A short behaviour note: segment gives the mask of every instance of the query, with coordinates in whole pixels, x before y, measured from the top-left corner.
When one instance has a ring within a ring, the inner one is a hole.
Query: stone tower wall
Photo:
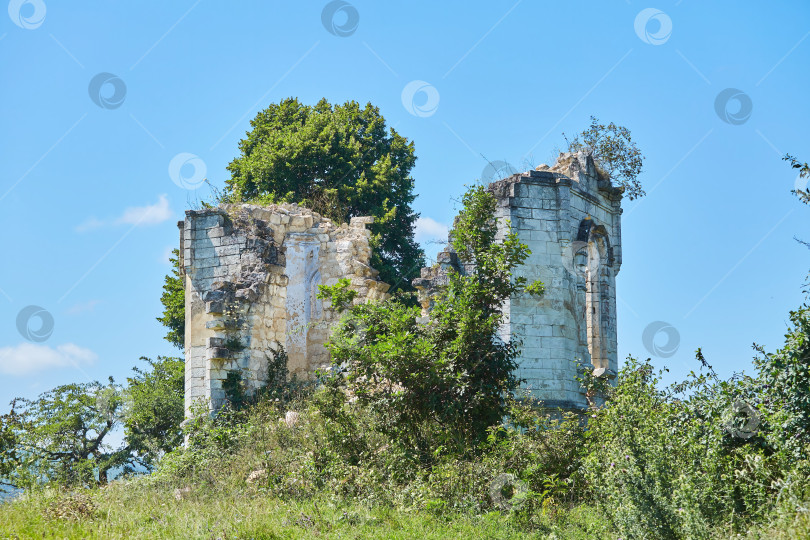
[[[545,166],[495,182],[488,187],[498,200],[497,218],[501,237],[511,228],[533,253],[515,273],[526,277],[529,282],[539,279],[545,284],[545,294],[540,299],[525,294],[511,299],[504,305],[505,322],[500,331],[503,340],[520,339],[523,343],[518,372],[534,396],[551,408],[580,409],[587,405],[578,381],[577,362],[597,376],[612,377],[618,371],[615,279],[621,265],[621,191],[600,177],[591,155],[561,155],[553,169]],[[420,293],[424,321],[429,315],[431,297],[447,283],[447,271],[469,271],[460,267],[451,247],[438,255],[438,262],[434,267],[423,269],[421,278],[413,281]]]
[[[317,368],[329,364],[328,353],[323,345],[336,316],[327,303],[316,298],[318,284],[332,285],[347,277],[358,292],[356,302],[384,298],[388,285],[376,279],[377,271],[370,267],[369,231],[365,227],[373,218],[353,218],[351,223],[338,226],[308,209],[286,204],[268,206],[236,205],[186,212],[186,219],[178,224],[181,228],[181,270],[185,284],[185,356],[186,360],[185,399],[187,416],[195,404],[200,403],[215,411],[225,400],[223,384],[230,372],[239,372],[249,392],[265,384],[269,358],[283,345],[289,357],[288,368],[291,374],[306,378]]]

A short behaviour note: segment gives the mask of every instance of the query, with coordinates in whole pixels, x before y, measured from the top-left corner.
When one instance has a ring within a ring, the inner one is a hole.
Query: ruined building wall
[[[317,368],[329,364],[328,353],[323,345],[336,315],[316,297],[318,284],[332,285],[342,278],[349,278],[358,295],[355,302],[384,298],[388,285],[376,279],[378,272],[370,267],[370,232],[365,227],[373,218],[353,218],[350,224],[336,225],[316,213],[293,204],[265,206],[227,205],[217,208],[187,211],[185,221],[180,222],[181,252],[180,266],[185,285],[185,356],[186,362],[185,395],[186,414],[198,402],[216,411],[225,400],[223,384],[229,372],[239,372],[249,392],[264,385],[269,360],[281,345],[287,350],[289,373],[306,378]]]
[[[611,377],[618,371],[615,280],[621,265],[621,191],[600,176],[590,154],[563,155],[553,169],[545,166],[495,182],[488,187],[498,199],[497,215],[501,238],[510,226],[533,253],[516,272],[531,281],[538,279],[545,283],[545,295],[540,299],[525,294],[511,299],[504,305],[505,323],[502,328],[502,338],[506,340],[518,338],[524,341],[517,372],[536,398],[542,399],[547,406],[578,410],[587,404],[577,380],[577,361],[598,376]],[[413,281],[420,293],[424,320],[428,315],[432,298],[447,282],[447,271],[466,271],[459,267],[456,255],[449,247],[439,254],[437,266],[423,269],[421,278]]]

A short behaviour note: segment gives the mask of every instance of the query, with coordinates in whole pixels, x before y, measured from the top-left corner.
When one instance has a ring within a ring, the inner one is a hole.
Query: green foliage
[[[222,387],[230,407],[240,410],[246,406],[249,402],[249,396],[246,389],[245,383],[239,371],[229,371],[225,379],[222,383]]]
[[[354,501],[341,501],[326,495],[308,499],[279,498],[243,485],[240,490],[226,493],[213,492],[205,486],[194,485],[190,491],[178,497],[173,490],[157,485],[148,477],[135,481],[116,483],[80,494],[63,494],[46,491],[4,504],[0,513],[0,529],[7,538],[59,538],[103,540],[127,538],[150,538],[170,540],[250,539],[263,540],[277,539],[342,538],[383,539],[400,538],[438,539],[459,538],[523,539],[530,537],[588,540],[616,537],[595,508],[581,507],[545,520],[542,536],[532,535],[510,515],[492,512],[477,515],[454,511],[435,512],[394,509],[382,506],[370,507]]]
[[[351,281],[347,278],[341,278],[334,286],[318,285],[318,299],[325,299],[330,301],[332,309],[338,312],[345,310],[353,302],[357,295],[357,291],[351,288]]]
[[[129,451],[125,448],[113,449],[105,440],[118,423],[123,404],[120,387],[111,379],[108,385],[102,385],[98,382],[62,385],[42,394],[36,400],[16,399],[12,402],[12,411],[5,418],[14,434],[14,446],[10,452],[6,451],[3,462],[15,463],[16,467],[1,479],[4,483],[20,487],[27,487],[50,481],[67,485],[90,485],[96,482],[107,483],[107,473],[111,468],[124,465],[129,461]]]
[[[313,106],[304,105],[291,97],[262,111],[251,122],[252,129],[239,144],[240,155],[227,166],[232,176],[227,182],[225,198],[230,201],[277,202],[297,202],[341,224],[356,216],[375,216],[375,222],[371,225],[372,265],[379,270],[381,279],[389,283],[405,283],[407,288],[423,264],[424,254],[414,239],[415,220],[419,216],[412,210],[414,179],[409,175],[416,161],[413,144],[392,129],[388,129],[379,109],[369,104],[362,108],[354,100],[333,106],[325,98]]]
[[[335,365],[347,369],[343,377],[349,394],[380,415],[380,427],[386,434],[407,447],[416,449],[423,459],[428,459],[436,446],[462,446],[471,441],[484,439],[487,428],[500,422],[506,411],[506,397],[519,383],[514,374],[520,344],[516,339],[506,344],[497,336],[503,317],[500,307],[507,298],[524,290],[527,284],[525,278],[511,275],[530,253],[514,233],[508,233],[502,241],[496,243],[495,198],[479,186],[470,189],[463,198],[463,207],[451,236],[460,260],[476,269],[469,275],[451,273],[448,287],[436,297],[429,325],[418,324],[419,309],[396,297],[383,302],[358,305],[351,307],[327,345]],[[535,293],[542,291],[542,283],[531,287]]]
[[[236,411],[241,411],[266,400],[276,401],[282,405],[293,401],[302,399],[311,393],[314,381],[298,380],[294,375],[291,379],[287,366],[289,358],[284,347],[279,344],[276,349],[271,349],[270,354],[266,354],[267,368],[264,385],[256,391],[249,391],[241,373],[237,371],[230,371],[223,382],[223,389],[225,393],[229,409]]]
[[[774,486],[791,467],[791,463],[772,452],[758,430],[758,416],[752,417],[754,429],[742,432],[735,416],[739,404],[753,401],[753,380],[744,377],[721,382],[708,365],[709,374],[691,374],[688,380],[662,391],[650,363],[629,358],[619,375],[618,386],[608,391],[605,406],[592,412],[588,425],[587,455],[584,459],[584,474],[594,498],[606,512],[621,534],[634,538],[713,538],[718,526],[739,532],[765,516],[774,503],[776,492]],[[705,362],[698,350],[698,359]]]
[[[630,131],[625,127],[619,126],[612,122],[606,125],[600,124],[598,118],[591,116],[591,125],[568,142],[568,152],[588,151],[592,153],[596,162],[602,168],[609,178],[625,189],[626,196],[631,200],[641,197],[645,194],[637,178],[642,169],[644,157],[631,137]]]
[[[127,444],[135,457],[145,466],[153,466],[160,456],[181,444],[183,439],[181,424],[184,419],[184,403],[185,367],[183,359],[167,357],[158,357],[156,361],[142,356],[141,360],[149,364],[149,369],[145,371],[137,367],[133,367],[134,375],[128,379],[128,386],[125,391],[128,404],[123,419]]]
[[[798,169],[800,178],[810,178],[810,165],[806,162],[803,163],[793,156],[788,153],[783,159],[789,162],[792,168]],[[800,198],[800,200],[806,204],[810,204],[810,191],[806,189],[798,189],[790,191]]]
[[[18,442],[14,427],[17,424],[16,415],[12,413],[0,416],[0,488],[4,484],[8,484],[8,479],[12,476],[15,469],[19,463],[19,458],[17,454]]]
[[[107,386],[98,382],[62,385],[44,393],[34,400],[18,398],[12,402],[12,411],[0,418],[0,484],[21,487],[33,487],[51,483],[66,486],[87,486],[97,483],[106,484],[111,468],[130,473],[136,464],[153,468],[161,456],[182,443],[181,423],[184,417],[183,391],[184,387],[184,363],[182,359],[159,357],[155,360],[142,358],[150,367],[145,370],[135,367],[126,387],[115,384],[111,377]],[[126,442],[116,447],[111,446],[110,436],[119,426],[124,428]]]
[[[790,312],[791,326],[785,336],[785,345],[774,353],[766,353],[762,347],[755,345],[755,349],[762,355],[754,359],[760,374],[762,405],[761,409],[772,428],[769,437],[773,446],[780,449],[793,459],[810,459],[810,307],[805,304],[798,309]]]
[[[378,506],[482,513],[498,508],[501,502],[491,500],[491,484],[502,474],[513,474],[527,496],[515,510],[515,521],[530,527],[542,527],[544,514],[564,509],[574,501],[572,493],[579,493],[574,476],[579,467],[584,426],[573,414],[558,420],[540,413],[526,404],[510,400],[510,411],[521,419],[519,425],[502,425],[488,431],[474,457],[438,449],[432,463],[423,463],[417,454],[391,440],[378,429],[380,415],[356,401],[350,404],[328,388],[332,380],[326,380],[326,386],[305,400],[284,405],[265,399],[242,411],[225,408],[214,419],[203,413],[190,423],[189,447],[177,449],[164,459],[152,479],[167,487],[200,486],[215,493],[231,493],[247,489],[275,497],[299,500],[323,495],[343,500]]]
[[[163,315],[156,319],[169,329],[165,339],[178,348],[183,349],[185,332],[185,309],[184,284],[179,272],[179,250],[175,248],[172,252],[174,256],[169,260],[173,266],[172,272],[166,276],[160,300],[164,307]]]

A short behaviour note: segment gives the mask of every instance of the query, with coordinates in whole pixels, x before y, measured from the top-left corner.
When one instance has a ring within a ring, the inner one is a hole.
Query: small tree
[[[531,253],[511,231],[501,242],[496,241],[495,198],[480,186],[470,189],[463,198],[464,205],[451,235],[454,247],[463,263],[474,265],[475,271],[470,276],[451,272],[448,286],[436,299],[428,325],[416,323],[420,311],[396,297],[384,302],[355,305],[348,310],[341,324],[327,345],[335,365],[346,367],[345,382],[349,393],[380,415],[382,430],[412,450],[416,445],[425,457],[434,445],[461,445],[484,439],[487,428],[500,422],[505,413],[508,395],[520,384],[514,372],[520,344],[517,339],[504,343],[497,334],[503,320],[502,305],[505,300],[528,289],[535,294],[542,294],[542,283],[528,285],[525,278],[513,277],[512,273]],[[339,293],[343,290],[339,285],[331,289],[324,286],[322,294]]]
[[[97,382],[61,385],[44,393],[34,400],[18,398],[13,401],[11,412],[0,417],[0,485],[28,487],[47,482],[73,486],[107,482],[110,470],[133,471],[135,465],[152,466],[162,454],[178,446],[182,439],[184,368],[182,359],[159,357],[154,361],[144,357],[151,370],[133,368],[134,376],[128,379],[129,387],[123,388],[110,378],[107,386]],[[109,436],[120,426],[125,427],[125,443],[112,447]]]
[[[13,449],[5,455],[16,466],[1,479],[6,484],[23,487],[49,481],[67,485],[86,485],[107,482],[109,469],[127,464],[131,455],[126,447],[114,448],[109,445],[108,437],[118,424],[123,404],[120,388],[111,377],[107,386],[98,382],[62,385],[42,394],[35,400],[14,399],[10,415],[6,416],[7,428],[12,430]]]
[[[626,195],[631,201],[646,194],[637,178],[642,169],[644,157],[632,139],[629,129],[611,122],[610,124],[600,124],[598,118],[591,116],[591,123],[588,129],[584,130],[569,141],[565,136],[569,152],[587,151],[592,153],[597,165],[601,167],[606,175],[620,187],[624,188]]]

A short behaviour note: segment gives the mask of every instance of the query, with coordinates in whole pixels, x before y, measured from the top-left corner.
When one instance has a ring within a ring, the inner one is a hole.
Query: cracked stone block
[[[224,310],[224,301],[208,301],[205,305],[205,313],[222,313]]]
[[[224,347],[213,347],[206,350],[206,358],[209,360],[230,359],[231,355],[231,351]]]
[[[217,330],[225,330],[227,326],[224,320],[218,319],[214,319],[216,320],[208,321],[204,324],[206,329]]]

